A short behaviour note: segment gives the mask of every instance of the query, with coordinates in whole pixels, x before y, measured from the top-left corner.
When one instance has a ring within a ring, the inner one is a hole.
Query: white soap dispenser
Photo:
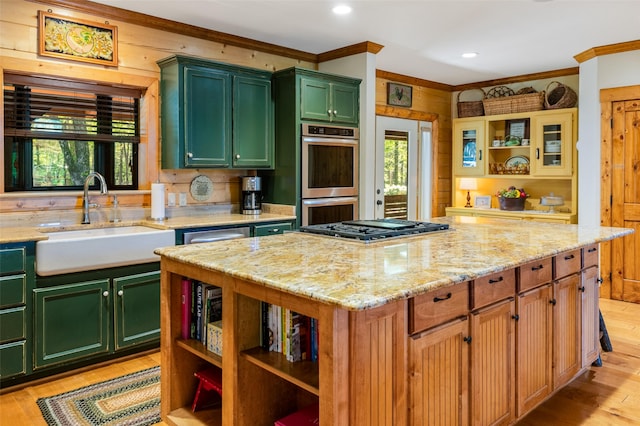
[[[111,222],[116,223],[118,223],[122,221],[121,216],[119,208],[119,204],[118,202],[117,195],[113,195],[113,199],[111,217]]]

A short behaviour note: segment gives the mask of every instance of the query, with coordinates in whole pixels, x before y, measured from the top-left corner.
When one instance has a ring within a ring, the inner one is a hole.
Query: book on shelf
[[[182,284],[181,289],[181,335],[182,339],[189,339],[191,336],[191,331],[192,291],[192,285],[191,280],[183,277],[181,284]]]
[[[293,362],[308,360],[317,360],[317,337],[313,337],[317,330],[317,320],[306,316],[286,308],[266,303],[261,303],[261,345],[263,349],[283,354],[288,361]]]
[[[293,413],[278,420],[277,419],[273,426],[302,426],[319,425],[319,404],[315,403]]]

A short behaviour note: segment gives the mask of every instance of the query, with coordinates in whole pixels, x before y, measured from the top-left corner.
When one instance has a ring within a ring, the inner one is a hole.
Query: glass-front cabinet
[[[484,174],[484,158],[483,154],[484,146],[484,120],[467,120],[461,119],[454,123],[454,150],[453,154],[454,162],[453,166],[455,175],[466,176],[480,176]]]
[[[532,172],[540,176],[571,176],[573,171],[573,139],[572,141],[573,114],[569,112],[565,113],[546,116],[536,116],[532,117],[532,131],[534,144],[532,148]]]

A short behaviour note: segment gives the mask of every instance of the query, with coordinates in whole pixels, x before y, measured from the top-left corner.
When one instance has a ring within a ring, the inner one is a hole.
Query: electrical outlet
[[[176,194],[171,192],[168,193],[167,205],[170,207],[176,206]]]
[[[179,194],[179,205],[182,206],[186,206],[187,204],[187,193],[182,192],[180,193]]]

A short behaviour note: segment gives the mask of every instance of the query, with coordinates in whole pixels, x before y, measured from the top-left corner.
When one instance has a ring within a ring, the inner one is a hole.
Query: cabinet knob
[[[124,293],[123,290],[119,290],[117,293],[118,296],[122,297]]]
[[[513,316],[512,314],[512,320],[513,318],[516,322],[517,321],[519,320],[519,316],[518,314],[514,314]]]
[[[240,155],[238,154],[237,153],[235,158],[237,159],[240,159]]]
[[[472,339],[472,337],[471,336],[467,336],[463,338],[463,341],[469,344],[471,343]]]
[[[333,110],[333,115],[336,116],[337,116],[337,110]]]
[[[109,296],[109,292],[107,291],[105,291],[102,293],[103,297],[107,297]]]
[[[555,299],[552,299],[548,302],[551,304],[555,306],[557,302]]]
[[[330,117],[332,113],[332,112],[333,111],[329,110],[327,112]]]
[[[193,154],[192,152],[188,152],[187,155],[188,158],[193,158]]]

